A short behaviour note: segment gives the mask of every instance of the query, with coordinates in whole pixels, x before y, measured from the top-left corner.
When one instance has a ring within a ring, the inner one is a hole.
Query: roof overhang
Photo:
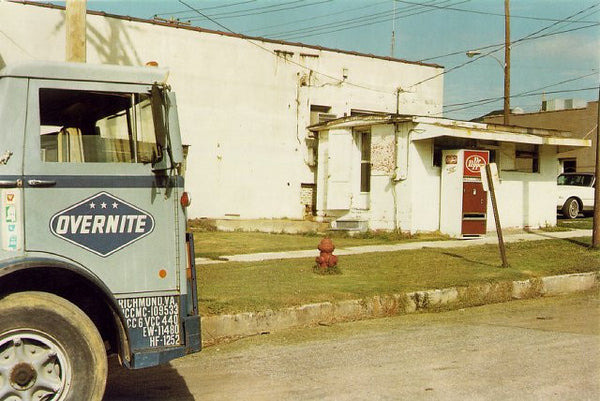
[[[570,137],[570,133],[562,131],[493,124],[478,123],[440,118],[389,114],[385,115],[362,116],[346,117],[311,126],[307,128],[314,132],[343,129],[363,128],[376,125],[395,124],[411,124],[410,141],[416,141],[430,139],[438,137],[446,137],[529,144],[542,145],[551,145],[571,147],[591,147],[591,140],[579,139]]]

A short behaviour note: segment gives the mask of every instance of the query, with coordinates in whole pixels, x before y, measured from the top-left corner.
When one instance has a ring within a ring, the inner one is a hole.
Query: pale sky
[[[87,9],[151,19],[157,14],[162,18],[177,18],[199,27],[321,46],[389,57],[392,50],[392,31],[395,31],[394,57],[412,61],[422,61],[445,66],[445,117],[467,120],[502,108],[504,41],[504,0],[220,0],[87,0]],[[519,107],[527,111],[539,111],[543,94],[547,98],[597,100],[600,77],[600,2],[596,0],[510,0],[511,29],[511,107]],[[494,52],[487,56],[468,59],[464,52],[480,48],[484,54]],[[51,1],[55,4],[64,5],[65,1]]]

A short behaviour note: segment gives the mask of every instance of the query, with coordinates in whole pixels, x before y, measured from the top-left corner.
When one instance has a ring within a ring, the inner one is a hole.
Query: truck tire
[[[101,401],[105,389],[107,373],[107,357],[101,336],[95,326],[85,313],[69,301],[52,294],[41,292],[19,292],[0,299],[0,400],[95,401]]]
[[[562,208],[562,213],[565,218],[574,219],[579,215],[580,210],[580,206],[578,200],[575,198],[569,198],[565,203]]]

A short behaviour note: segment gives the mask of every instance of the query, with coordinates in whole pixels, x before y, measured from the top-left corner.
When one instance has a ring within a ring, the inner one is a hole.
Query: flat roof
[[[554,130],[523,127],[507,125],[480,123],[422,116],[389,114],[385,115],[354,116],[345,117],[307,127],[311,131],[315,132],[347,128],[363,128],[376,125],[410,123],[415,126],[410,135],[411,142],[439,137],[448,137],[531,144],[577,147],[586,147],[591,146],[591,140],[572,138],[569,132]]]

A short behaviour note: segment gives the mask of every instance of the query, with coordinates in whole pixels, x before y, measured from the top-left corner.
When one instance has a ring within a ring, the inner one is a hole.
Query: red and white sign
[[[489,160],[489,151],[484,151],[464,150],[464,166],[463,177],[481,177],[481,172],[480,174],[481,169],[485,167]]]

